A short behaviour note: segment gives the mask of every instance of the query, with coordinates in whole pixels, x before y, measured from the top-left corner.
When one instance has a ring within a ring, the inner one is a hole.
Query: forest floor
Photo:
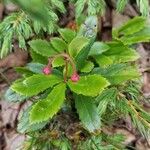
[[[0,60],[0,150],[16,150],[22,143],[25,139],[25,135],[20,135],[22,134],[17,133],[16,128],[20,111],[23,109],[22,104],[17,104],[9,103],[4,100],[4,95],[9,86],[13,81],[19,77],[19,76],[15,71],[14,67],[23,66],[30,61],[30,56],[28,56],[28,53],[18,48],[17,43],[15,43],[14,52],[5,58]],[[102,18],[100,18],[99,24],[99,33],[97,38],[103,41],[111,41],[111,36],[112,28],[117,27],[124,23],[131,18],[138,15],[138,12],[135,6],[127,5],[127,6],[123,14],[116,13],[113,3],[110,3],[107,9],[105,16]],[[150,68],[150,43],[142,43],[137,46],[137,50],[141,57],[137,63],[139,64],[139,69],[142,73],[141,79],[143,83],[141,90],[144,95],[147,99],[147,102],[144,103],[145,109],[150,113],[150,104],[148,100],[150,97],[150,69],[148,72],[147,68]],[[112,132],[121,133],[125,135],[126,139],[125,144],[134,143],[135,147],[134,149],[139,150],[150,150],[150,145],[149,147],[150,142],[146,142],[142,137],[136,136],[136,132],[135,129],[131,128],[129,124],[121,122],[116,123]],[[74,23],[74,17],[73,13],[74,9],[71,4],[68,7],[68,14],[63,16],[59,23],[62,26],[73,27]],[[2,20],[4,16],[16,10],[16,6],[11,4],[4,7],[1,3],[0,6],[0,19]]]

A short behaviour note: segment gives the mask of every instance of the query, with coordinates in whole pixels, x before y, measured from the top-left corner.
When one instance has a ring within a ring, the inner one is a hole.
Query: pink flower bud
[[[79,81],[80,77],[77,73],[75,73],[71,76],[71,80],[74,82],[75,82]]]
[[[45,66],[43,69],[43,73],[46,75],[48,75],[52,73],[52,71],[50,67],[49,66]]]

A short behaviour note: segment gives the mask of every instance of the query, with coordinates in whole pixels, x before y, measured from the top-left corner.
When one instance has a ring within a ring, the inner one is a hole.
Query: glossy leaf
[[[113,60],[109,57],[102,54],[103,55],[94,56],[94,57],[96,61],[99,65],[101,67],[106,67],[112,64],[113,64]]]
[[[40,123],[32,124],[30,124],[29,119],[29,112],[31,111],[32,105],[27,108],[27,109],[23,111],[21,116],[19,120],[19,122],[17,126],[17,131],[20,133],[24,133],[33,132],[39,130],[40,130],[49,122],[45,121]]]
[[[88,45],[84,47],[78,54],[75,59],[76,63],[77,70],[79,70],[84,67],[84,63],[85,64],[88,57],[88,55],[90,51],[90,49],[93,44],[95,40],[96,36],[95,36],[90,39],[88,44],[86,44]]]
[[[19,73],[26,77],[32,76],[34,73],[26,68],[24,67],[16,67],[15,69],[17,73]]]
[[[84,76],[80,77],[80,80],[76,82],[72,82],[71,80],[68,81],[68,85],[73,92],[77,94],[81,94],[87,96],[92,96],[92,97],[96,96],[104,90],[104,88],[106,88],[109,84],[109,82],[104,78],[100,75],[87,75],[89,76]]]
[[[124,36],[121,38],[122,42],[126,45],[129,45],[142,42],[149,42],[150,40],[150,27],[147,27],[134,34],[130,36]]]
[[[130,80],[134,79],[139,78],[140,74],[137,69],[136,67],[132,66],[128,66],[124,64],[115,64],[117,65],[112,65],[106,68],[97,68],[96,70],[96,67],[93,71],[93,74],[97,74],[95,73],[103,75],[110,83],[115,85],[120,84],[129,80]]]
[[[94,63],[90,61],[86,61],[84,65],[81,69],[80,71],[86,73],[90,72],[94,67]]]
[[[73,39],[69,45],[68,50],[69,48],[69,54],[74,57],[88,44],[89,40],[87,38],[83,37],[77,37]]]
[[[118,29],[119,34],[122,35],[130,35],[135,33],[139,31],[145,27],[146,23],[146,18],[142,17],[135,17],[135,18],[128,21],[128,22]]]
[[[56,84],[61,82],[63,80],[57,77],[58,76],[50,75],[46,75],[38,74],[27,78],[21,82],[17,82],[19,81],[13,83],[11,87],[12,89],[13,90],[17,92],[18,93],[23,94],[21,95],[32,96],[36,95],[41,92],[42,92],[48,88],[52,87]]]
[[[79,117],[84,127],[91,132],[95,132],[99,130],[100,130],[101,126],[100,118],[98,112],[97,108],[93,101],[93,99],[91,99],[91,98],[80,95],[79,95],[75,97],[75,104],[77,111],[79,115]]]
[[[59,67],[65,65],[65,61],[64,58],[59,57],[57,58],[52,62],[52,66],[55,67]]]
[[[55,37],[51,39],[51,43],[54,48],[59,52],[66,51],[67,49],[67,44],[64,42],[66,41],[64,41],[60,38]]]
[[[27,68],[31,71],[35,73],[42,74],[44,73],[42,71],[45,65],[38,63],[28,63],[26,67]]]
[[[113,74],[112,72],[112,74],[108,74],[108,76],[106,77],[109,81],[111,84],[119,84],[129,80],[139,78],[140,76],[139,71],[138,73],[137,68],[132,67],[128,67],[123,70],[122,71],[118,70],[118,73]]]
[[[24,101],[29,97],[27,97],[23,95],[21,95],[17,93],[11,89],[10,88],[6,91],[5,96],[5,100],[9,102],[14,102],[12,103],[16,102],[20,102]]]
[[[30,47],[37,53],[43,56],[49,57],[55,54],[57,54],[57,53],[54,49],[50,44],[50,43],[45,40],[37,39],[38,40],[33,40],[29,42]]]
[[[74,39],[76,35],[75,31],[74,31],[70,29],[64,28],[66,29],[59,29],[58,31],[63,39],[67,42],[69,43]]]
[[[110,47],[106,44],[102,42],[95,42],[91,48],[89,54],[89,56],[95,55],[99,55],[108,50],[109,48]]]
[[[30,50],[30,54],[32,58],[32,62],[34,62],[43,64],[47,64],[48,62],[47,56],[43,56],[36,52],[32,50]]]
[[[111,47],[110,48],[108,51],[104,52],[104,55],[109,57],[109,58],[113,60],[114,63],[118,63],[125,62],[134,61],[138,59],[139,57],[139,55],[135,50],[128,47],[124,45],[120,42],[111,42],[107,44]]]
[[[33,123],[37,123],[49,120],[51,118],[56,114],[61,107],[63,103],[65,98],[65,94],[66,86],[64,83],[61,83],[54,87],[54,88],[51,92],[46,99],[40,100],[33,106],[31,111],[30,112],[30,121],[33,125]]]

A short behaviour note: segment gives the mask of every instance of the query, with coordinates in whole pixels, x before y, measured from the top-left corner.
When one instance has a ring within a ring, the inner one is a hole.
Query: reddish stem
[[[57,58],[60,57],[64,57],[66,61],[69,61],[72,67],[73,71],[73,73],[76,73],[77,72],[75,64],[72,58],[71,59],[71,55],[70,57],[69,55],[65,53],[60,53],[62,54],[58,54],[53,56],[49,58],[48,66],[51,66],[53,61]],[[67,64],[67,69],[68,67],[68,62]]]

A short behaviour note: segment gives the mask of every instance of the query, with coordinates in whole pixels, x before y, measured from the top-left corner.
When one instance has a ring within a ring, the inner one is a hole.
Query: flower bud
[[[75,73],[71,76],[71,80],[74,82],[75,82],[79,81],[80,77],[77,73]]]
[[[43,73],[46,75],[48,75],[52,73],[51,67],[47,66],[46,65],[43,69]]]

